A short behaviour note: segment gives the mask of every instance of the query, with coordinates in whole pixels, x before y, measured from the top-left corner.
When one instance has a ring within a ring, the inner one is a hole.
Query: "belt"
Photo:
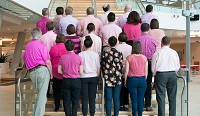
[[[43,65],[39,65],[31,69],[29,69],[29,73],[30,72],[34,71],[42,67],[47,67]]]
[[[157,71],[156,73],[165,73],[176,72],[174,71],[165,71],[161,72]]]

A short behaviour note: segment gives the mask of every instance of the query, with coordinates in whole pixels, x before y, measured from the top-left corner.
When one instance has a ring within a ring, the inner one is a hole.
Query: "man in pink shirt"
[[[125,22],[126,24],[127,18],[129,14],[132,10],[132,6],[130,4],[126,4],[125,8],[124,9],[125,14],[121,15],[118,19],[117,21],[117,25],[123,29]]]
[[[43,32],[41,33],[44,34],[47,32],[46,23],[50,21],[49,17],[48,19],[49,15],[49,9],[48,8],[44,8],[43,7],[42,12],[43,17],[37,22],[36,27],[41,28],[39,29]]]
[[[99,35],[102,39],[103,43],[103,49],[105,50],[110,47],[108,45],[108,39],[112,36],[116,36],[114,37],[118,38],[118,36],[122,31],[122,29],[117,25],[116,25],[114,21],[115,21],[115,14],[112,12],[111,11],[108,15],[108,18],[107,16],[109,23],[107,25],[103,26],[99,34]]]
[[[95,26],[95,32],[94,32],[97,36],[99,33],[99,32],[101,29],[103,25],[101,21],[101,20],[98,19],[94,17],[94,9],[92,7],[88,7],[86,11],[87,13],[87,17],[81,20],[81,22],[80,20],[78,24],[77,35],[82,37],[87,35],[88,33],[87,29],[87,25],[90,23],[93,23]]]
[[[26,66],[30,73],[30,77],[36,88],[37,97],[36,100],[35,106],[33,112],[33,116],[43,116],[45,111],[45,105],[47,98],[46,99],[46,94],[50,78],[52,78],[52,67],[50,59],[49,53],[46,46],[39,41],[40,38],[42,34],[39,28],[36,28],[31,31],[31,37],[32,41],[27,44],[25,48],[24,59]]]
[[[41,42],[47,46],[48,51],[50,51],[51,47],[55,45],[56,45],[55,40],[56,40],[56,36],[57,36],[53,31],[55,26],[54,23],[55,22],[50,21],[52,22],[48,22],[47,21],[46,26],[48,30],[46,34],[45,32],[45,34],[41,36]]]

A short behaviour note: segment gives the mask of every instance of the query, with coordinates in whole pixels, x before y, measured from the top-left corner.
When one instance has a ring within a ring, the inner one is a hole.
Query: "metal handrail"
[[[132,0],[135,1],[136,4],[136,3],[139,9],[139,8],[143,16],[145,14],[144,10],[145,10],[145,7],[141,0]],[[139,5],[139,2],[142,6]],[[142,7],[142,8],[141,8]]]
[[[55,0],[51,0],[48,6],[49,10],[49,14],[51,14],[53,7],[55,3]]]

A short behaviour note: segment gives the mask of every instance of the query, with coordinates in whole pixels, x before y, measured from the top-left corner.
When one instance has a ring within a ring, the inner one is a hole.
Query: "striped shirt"
[[[75,47],[73,51],[77,54],[81,52],[80,46],[81,40],[78,36],[66,36],[66,42],[67,40],[71,40],[75,43]]]

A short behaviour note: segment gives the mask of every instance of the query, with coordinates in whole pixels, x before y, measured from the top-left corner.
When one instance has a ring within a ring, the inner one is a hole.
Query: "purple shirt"
[[[63,73],[63,78],[80,78],[79,69],[79,67],[83,64],[82,61],[82,60],[80,56],[75,54],[74,52],[67,52],[65,55],[61,56],[59,63],[60,66],[61,64]]]
[[[51,60],[50,59],[49,53],[46,46],[38,40],[33,40],[27,44],[25,48],[24,58],[26,66],[27,69],[31,69],[39,65],[46,65],[45,61],[46,62],[47,60]]]
[[[60,75],[58,72],[58,64],[61,56],[65,54],[66,54],[67,51],[65,47],[64,43],[57,43],[56,45],[51,47],[50,52],[51,61],[52,65],[52,72],[54,77],[60,79],[64,78],[63,77],[61,73]]]
[[[68,40],[72,40],[74,42],[75,46],[74,50],[73,51],[77,54],[81,52],[80,44],[81,42],[80,38],[77,36],[66,36],[66,42]]]
[[[41,29],[43,35],[44,34],[48,31],[47,30],[46,23],[50,21],[49,18],[48,18],[44,16],[37,22],[36,27]]]
[[[148,60],[151,60],[154,53],[155,53],[156,49],[156,39],[151,36],[147,33],[142,33],[142,35],[134,39],[136,40],[133,41],[140,41],[142,46],[142,54],[146,56]]]
[[[120,27],[121,27],[122,30],[124,26],[125,23],[126,25],[127,19],[127,18],[130,12],[126,12],[126,13],[120,16],[117,21],[117,25]]]
[[[142,17],[141,15],[141,19],[142,23],[148,23],[150,25],[151,20],[154,19],[158,19],[158,17],[157,16],[152,14],[153,13],[148,13],[144,14]]]

